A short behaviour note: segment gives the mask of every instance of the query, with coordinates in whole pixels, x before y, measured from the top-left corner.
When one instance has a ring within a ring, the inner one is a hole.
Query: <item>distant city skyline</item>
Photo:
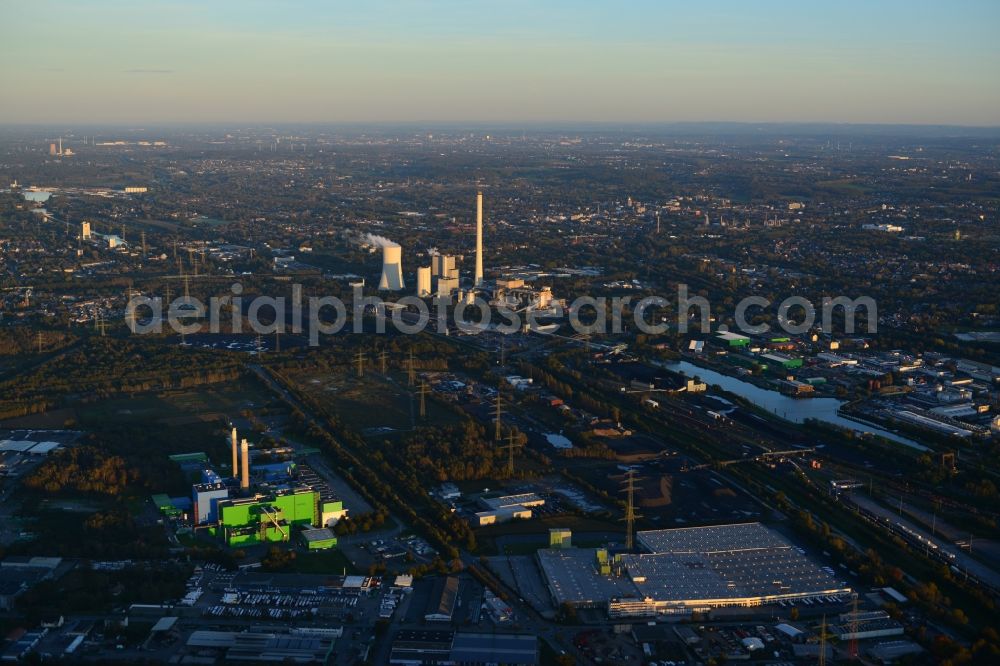
[[[1000,44],[993,34],[1000,23],[1000,3],[989,0],[808,3],[776,0],[755,3],[627,2],[460,2],[456,0],[340,2],[130,2],[107,0],[85,3],[45,0],[5,3],[0,13],[0,123],[349,122],[642,123],[716,121],[1000,125]]]

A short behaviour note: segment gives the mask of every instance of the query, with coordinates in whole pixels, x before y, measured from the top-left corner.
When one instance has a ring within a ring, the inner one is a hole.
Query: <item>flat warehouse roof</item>
[[[527,665],[538,663],[537,638],[533,635],[488,634],[479,633],[460,634],[455,635],[451,653],[452,660],[458,663],[497,663]]]
[[[483,503],[495,510],[512,507],[518,505],[528,506],[532,504],[543,503],[544,501],[535,493],[523,493],[521,494],[511,495],[489,498],[483,498]]]
[[[317,528],[313,529],[307,529],[302,531],[302,537],[308,541],[312,542],[315,541],[321,541],[334,539],[335,537],[334,533],[329,528]]]
[[[35,441],[21,440],[0,440],[0,451],[8,451],[25,452],[37,444]]]
[[[600,576],[596,567],[596,551],[592,549],[582,549],[570,548],[557,550],[543,549],[537,552],[539,562],[552,594],[557,603],[602,603],[611,598],[634,596],[639,593],[632,581],[625,577]]]
[[[703,555],[693,554],[676,554],[624,555],[623,559],[630,575],[642,595],[666,602],[693,600],[739,599],[832,592],[843,588],[818,566],[791,548],[775,551],[761,550]]]
[[[538,559],[555,601],[581,604],[606,602],[611,599],[649,599],[662,606],[754,604],[773,599],[840,593],[850,590],[805,556],[782,536],[758,523],[647,531],[637,534],[638,542],[653,552],[640,554],[623,554],[610,575],[601,575],[596,564],[596,551],[591,549],[539,550]]]
[[[683,552],[705,553],[720,552],[736,552],[744,550],[776,548],[792,548],[791,544],[777,533],[757,522],[724,525],[642,531],[636,534],[637,542],[652,553]]]

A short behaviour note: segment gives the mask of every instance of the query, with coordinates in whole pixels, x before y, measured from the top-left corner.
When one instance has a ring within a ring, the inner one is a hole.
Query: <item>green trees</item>
[[[261,560],[261,564],[264,569],[270,571],[279,571],[287,569],[295,562],[296,554],[294,550],[284,548],[277,546],[271,546],[268,551],[265,557]]]
[[[26,488],[35,491],[54,494],[70,491],[115,496],[123,494],[129,485],[138,481],[138,473],[136,469],[129,466],[122,457],[108,454],[92,446],[82,446],[58,451],[32,473],[25,477],[23,483]]]

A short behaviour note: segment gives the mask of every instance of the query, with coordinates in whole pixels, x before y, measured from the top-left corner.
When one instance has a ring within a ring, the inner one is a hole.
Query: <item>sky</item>
[[[900,123],[1000,126],[1000,0],[605,0],[215,0],[210,2],[141,0],[0,0],[0,123],[146,123],[194,122],[237,123],[344,122],[646,123],[694,121]]]

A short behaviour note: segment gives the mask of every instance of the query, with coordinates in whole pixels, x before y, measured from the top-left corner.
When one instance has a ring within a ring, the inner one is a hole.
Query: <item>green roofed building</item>
[[[337,544],[337,539],[333,532],[327,528],[318,528],[316,529],[306,529],[301,532],[301,538],[308,550],[321,550],[334,548]]]
[[[769,353],[760,355],[760,358],[765,359],[769,365],[778,365],[783,369],[787,370],[802,367],[803,363],[803,359],[798,357],[793,357],[782,354],[774,353]]]
[[[720,332],[715,336],[714,340],[721,346],[733,348],[738,348],[747,347],[750,343],[751,339],[749,337],[731,332]]]
[[[151,496],[152,501],[160,512],[169,517],[174,518],[180,516],[181,512],[172,502],[171,498],[165,494],[156,494]]]
[[[347,514],[347,510],[343,506],[343,502],[339,500],[325,499],[320,502],[320,511],[321,515],[320,522],[316,524],[322,527],[331,527]]]
[[[298,488],[276,493],[272,495],[222,500],[218,502],[219,533],[229,547],[239,547],[271,542],[289,542],[295,530],[321,524],[319,493],[311,488]]]
[[[203,452],[191,452],[193,453],[177,454],[169,456],[170,460],[178,464],[196,463],[203,464],[209,464],[210,462],[208,456]]]

